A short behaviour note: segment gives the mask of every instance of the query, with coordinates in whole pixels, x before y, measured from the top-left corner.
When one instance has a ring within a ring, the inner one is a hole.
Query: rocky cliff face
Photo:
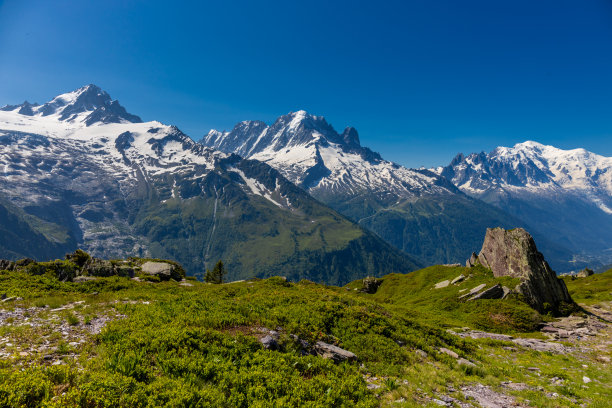
[[[522,228],[507,230],[500,228],[487,229],[482,248],[478,256],[473,255],[467,262],[469,266],[479,263],[492,270],[495,277],[508,276],[521,279],[521,283],[514,289],[523,295],[528,303],[535,309],[542,313],[550,312],[561,314],[573,302],[563,281],[557,277],[537,248],[532,236]]]

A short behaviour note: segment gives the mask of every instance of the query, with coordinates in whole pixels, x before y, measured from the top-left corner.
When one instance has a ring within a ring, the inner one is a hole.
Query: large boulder
[[[487,229],[483,246],[477,258],[468,260],[468,264],[480,264],[492,271],[495,277],[508,276],[521,279],[515,290],[523,295],[527,303],[537,310],[542,313],[551,312],[558,314],[563,313],[573,302],[563,281],[559,279],[538,250],[534,241],[530,234],[522,228],[507,230],[500,228]]]
[[[142,273],[153,276],[157,276],[161,280],[165,280],[174,279],[180,281],[182,277],[173,264],[168,263],[164,262],[157,262],[149,261],[142,264],[141,269]]]

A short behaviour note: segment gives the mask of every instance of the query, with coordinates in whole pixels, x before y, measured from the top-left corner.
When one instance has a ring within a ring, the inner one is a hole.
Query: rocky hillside
[[[173,259],[182,263],[189,274],[202,274],[218,260],[224,259],[231,279],[280,274],[295,280],[306,278],[322,282],[341,284],[367,274],[379,275],[392,271],[408,272],[419,264],[311,197],[266,164],[213,150],[196,143],[178,129],[158,122],[142,122],[137,116],[130,114],[106,93],[92,84],[70,93],[60,95],[44,105],[7,106],[0,110],[0,156],[3,167],[0,176],[0,190],[7,210],[3,216],[21,232],[30,234],[19,240],[0,239],[0,257],[13,258],[23,255],[41,259],[60,257],[79,246],[98,257],[119,258],[130,256]]]
[[[536,232],[546,235],[557,244],[566,247],[574,255],[575,265],[574,270],[578,270],[585,261],[595,264],[609,264],[612,259],[612,188],[612,158],[604,157],[582,149],[564,150],[529,141],[510,147],[499,147],[488,153],[474,153],[467,156],[460,154],[446,167],[437,169],[438,173],[452,181],[457,187],[470,196],[480,199],[526,222]]]
[[[409,169],[383,159],[380,155],[361,145],[356,129],[348,127],[340,134],[321,116],[311,115],[303,110],[279,117],[271,126],[259,121],[240,122],[229,132],[212,130],[200,141],[203,145],[267,163],[316,198],[375,233],[397,248],[429,264],[459,262],[466,258],[480,241],[487,228],[497,226],[509,228],[527,225],[519,219],[481,201],[464,194],[444,178],[428,170]],[[548,256],[560,270],[568,270],[566,250],[559,245],[549,244],[544,233],[537,237]]]

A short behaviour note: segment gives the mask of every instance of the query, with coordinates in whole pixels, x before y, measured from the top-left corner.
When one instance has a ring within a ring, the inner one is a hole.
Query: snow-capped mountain
[[[40,117],[47,117],[60,121],[89,126],[95,123],[141,123],[142,121],[139,117],[128,113],[116,100],[112,100],[109,94],[94,85],[90,84],[75,91],[59,95],[52,100],[42,105],[31,104],[27,101],[20,105],[8,105],[1,108],[0,111],[15,112],[25,116]]]
[[[579,249],[584,255],[603,260],[612,260],[612,158],[604,157],[582,149],[565,150],[531,141],[527,141],[511,147],[498,147],[490,153],[474,153],[467,156],[460,154],[446,167],[436,170],[466,193],[488,202],[522,219],[542,232],[546,231],[552,239],[567,247]]]
[[[192,273],[203,272],[208,262],[224,259],[231,277],[280,274],[295,278],[306,278],[333,283],[342,283],[364,274],[378,274],[392,270],[409,271],[416,263],[380,240],[316,201],[267,165],[211,149],[196,143],[178,129],[155,121],[143,123],[95,85],[89,85],[72,92],[63,94],[42,105],[25,103],[17,106],[6,106],[0,110],[0,190],[4,201],[0,201],[0,218],[4,209],[16,220],[47,239],[51,249],[55,243],[59,252],[77,244],[97,256],[109,258],[135,255],[177,259]],[[37,254],[34,248],[5,251],[6,256]],[[9,244],[0,242],[0,258]],[[383,254],[372,264],[371,255],[378,252]]]
[[[260,121],[246,121],[238,123],[231,132],[220,132],[212,129],[200,142],[206,146],[264,162],[279,170],[292,181],[310,191],[314,196],[348,192],[353,195],[362,192],[380,194],[383,200],[389,194],[404,198],[413,198],[423,194],[456,192],[456,189],[450,183],[427,170],[412,170],[382,159],[379,154],[361,146],[356,128],[348,127],[340,134],[321,116],[314,116],[302,110],[279,117],[270,127]]]
[[[463,262],[478,246],[487,227],[502,226],[508,227],[525,226],[521,221],[478,200],[473,199],[464,194],[445,178],[428,170],[409,169],[383,159],[380,155],[361,145],[357,131],[349,126],[340,134],[321,116],[311,115],[303,110],[279,117],[270,127],[261,121],[241,121],[229,132],[211,130],[200,142],[206,146],[264,162],[277,169],[290,180],[308,191],[311,195],[376,233],[392,245],[428,263]],[[562,270],[565,259],[561,248],[543,243],[557,267]],[[537,242],[542,242],[546,239],[540,236]]]

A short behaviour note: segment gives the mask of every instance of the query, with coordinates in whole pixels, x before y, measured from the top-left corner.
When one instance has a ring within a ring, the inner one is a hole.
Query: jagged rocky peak
[[[42,105],[28,103],[27,101],[20,105],[9,105],[1,109],[7,111],[16,111],[20,114],[30,116],[55,116],[62,121],[78,121],[83,122],[87,126],[97,123],[141,123],[142,121],[138,116],[130,114],[120,105],[118,101],[112,99],[109,94],[94,84],[89,84],[74,91],[62,94],[57,96],[50,101]]]
[[[520,279],[519,285],[514,289],[523,295],[526,301],[535,309],[542,313],[552,312],[556,314],[563,314],[573,302],[563,281],[559,279],[538,250],[532,237],[526,230],[519,228],[508,230],[500,228],[488,228],[486,234],[482,248],[478,255],[474,254],[466,263],[467,267],[479,264],[491,270],[495,277],[507,276]]]

